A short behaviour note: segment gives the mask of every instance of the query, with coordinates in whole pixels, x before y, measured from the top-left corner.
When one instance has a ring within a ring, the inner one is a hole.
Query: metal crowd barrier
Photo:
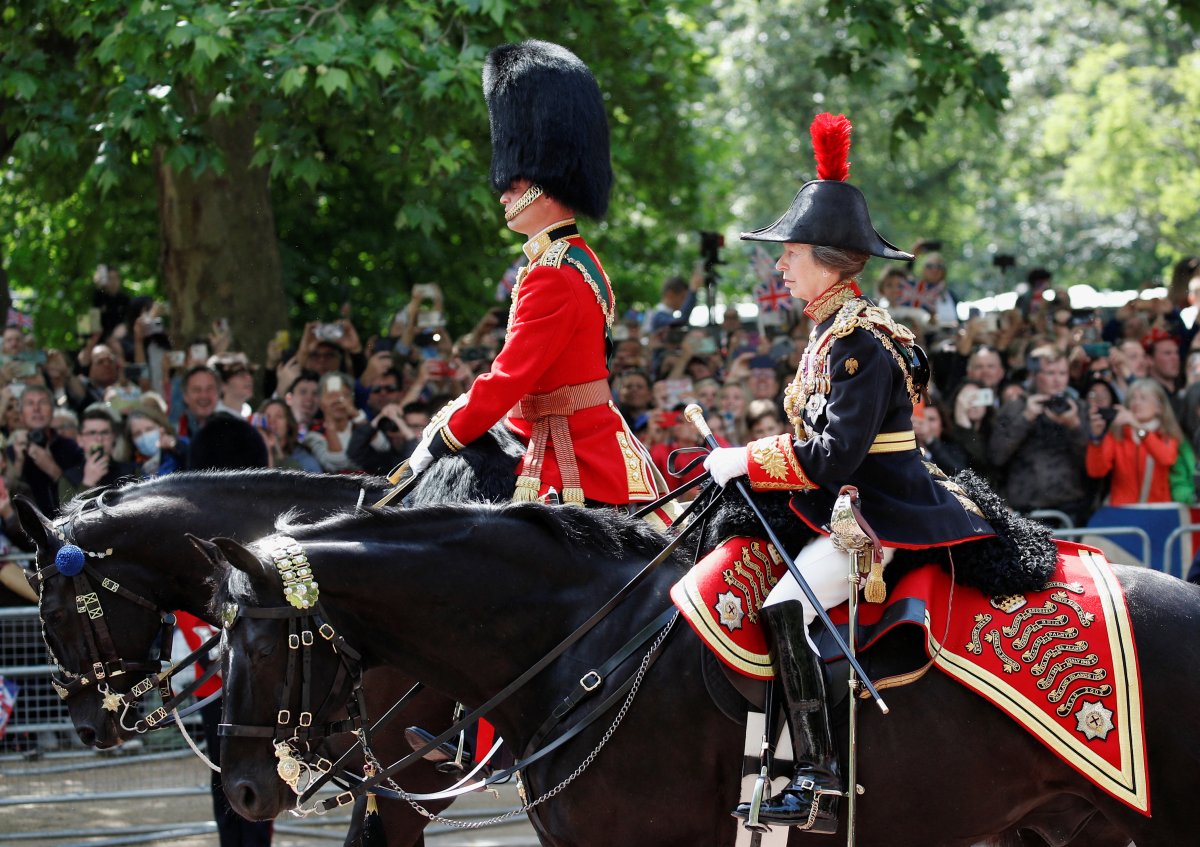
[[[1172,549],[1176,542],[1181,540],[1184,535],[1200,531],[1200,524],[1193,523],[1181,526],[1171,532],[1164,542],[1162,559],[1166,573],[1182,578],[1186,578],[1191,562],[1183,560],[1182,556],[1176,560],[1172,558]],[[1178,572],[1171,566],[1176,563],[1179,565]],[[1180,543],[1180,552],[1182,555],[1182,543]]]
[[[1054,521],[1056,528],[1062,528],[1069,529],[1074,527],[1074,520],[1064,512],[1059,510],[1049,509],[1038,509],[1029,513],[1028,517],[1043,523]]]
[[[1130,526],[1110,526],[1106,527],[1078,527],[1059,529],[1054,530],[1054,537],[1068,539],[1081,539],[1088,536],[1110,537],[1115,536],[1131,535],[1136,537],[1141,541],[1142,554],[1139,560],[1127,563],[1150,568],[1151,556],[1151,540],[1149,535],[1143,528]],[[1121,561],[1115,564],[1126,564]]]

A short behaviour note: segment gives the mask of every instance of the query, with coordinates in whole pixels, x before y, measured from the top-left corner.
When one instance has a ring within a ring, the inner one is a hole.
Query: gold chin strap
[[[532,184],[516,201],[509,206],[505,212],[505,221],[511,221],[543,194],[543,189],[540,185]]]

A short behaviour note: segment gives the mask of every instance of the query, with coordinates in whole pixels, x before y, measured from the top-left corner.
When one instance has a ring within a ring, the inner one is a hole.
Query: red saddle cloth
[[[937,668],[1003,710],[1048,748],[1100,788],[1145,815],[1150,813],[1140,679],[1132,628],[1123,593],[1107,561],[1097,549],[1060,540],[1057,569],[1042,589],[1021,595],[991,597],[975,589],[954,583],[943,569],[935,565],[911,571],[893,588],[885,605],[859,603],[860,644],[868,644],[899,623],[923,626],[927,653]],[[763,679],[774,676],[758,614],[766,595],[783,574],[784,564],[766,543],[740,537],[726,542],[672,588],[672,599],[698,635],[729,666],[746,675]],[[846,605],[829,611],[835,625],[847,623]]]

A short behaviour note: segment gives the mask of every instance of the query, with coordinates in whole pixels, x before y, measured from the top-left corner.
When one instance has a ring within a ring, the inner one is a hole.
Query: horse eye
[[[256,658],[263,659],[270,657],[274,652],[276,648],[276,643],[273,641],[269,641],[265,644],[259,645],[255,650],[255,654]]]

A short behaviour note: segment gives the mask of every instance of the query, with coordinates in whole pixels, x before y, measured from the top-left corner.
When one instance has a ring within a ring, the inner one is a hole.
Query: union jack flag
[[[776,277],[757,286],[753,289],[754,296],[760,310],[764,312],[784,311],[788,307],[791,299],[791,295],[781,277]]]
[[[0,738],[3,738],[17,698],[18,684],[13,680],[7,680],[0,675]]]
[[[24,313],[14,308],[10,307],[8,310],[6,324],[7,327],[18,327],[28,331],[32,331],[34,326],[32,316]]]
[[[791,296],[781,276],[775,268],[775,263],[761,247],[757,247],[751,261],[755,275],[762,281],[752,289],[754,297],[761,312],[772,312],[783,311],[788,307]]]
[[[507,269],[502,278],[497,285],[496,292],[496,302],[503,302],[510,299],[512,291],[515,285],[518,271],[527,261],[523,255]]]

